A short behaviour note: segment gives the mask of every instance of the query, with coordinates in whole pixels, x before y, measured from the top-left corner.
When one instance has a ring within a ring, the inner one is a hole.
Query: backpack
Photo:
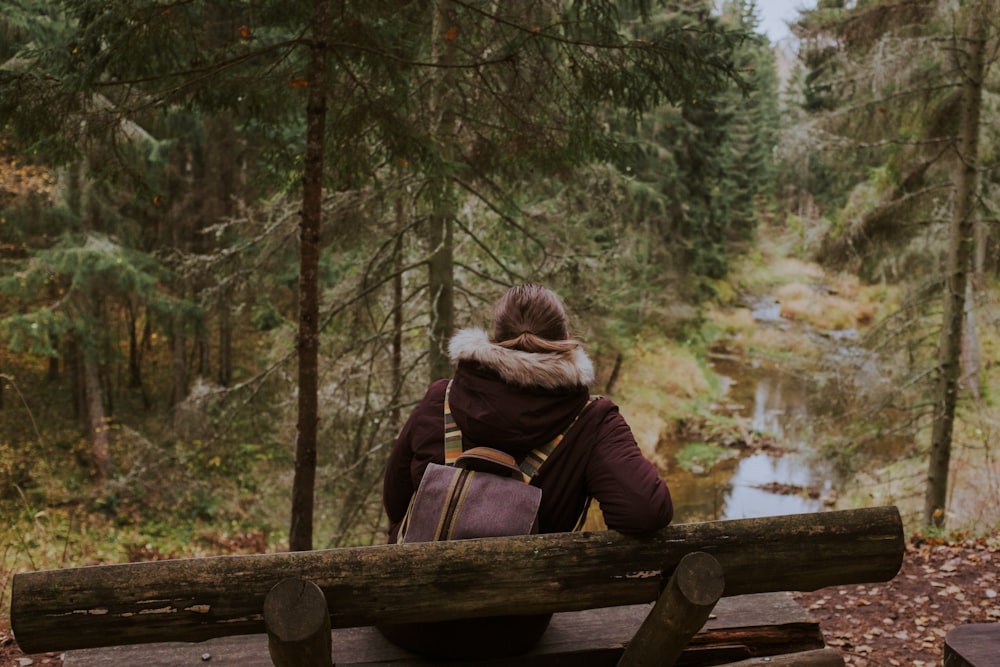
[[[444,410],[445,436],[445,464],[429,463],[416,492],[412,497],[399,531],[398,543],[407,543],[523,535],[537,532],[542,490],[530,484],[545,462],[579,418],[581,411],[561,434],[532,451],[518,464],[512,455],[493,448],[480,446],[463,451],[461,433],[450,411],[450,383],[445,392]],[[589,505],[589,499],[578,522],[578,528],[585,519]],[[583,409],[590,405],[592,398]]]

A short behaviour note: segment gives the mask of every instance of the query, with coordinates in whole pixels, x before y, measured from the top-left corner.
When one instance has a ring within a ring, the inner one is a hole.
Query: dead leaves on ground
[[[950,543],[916,540],[907,547],[900,573],[891,582],[832,588],[795,595],[799,602],[813,614],[820,623],[828,645],[841,649],[847,665],[866,667],[878,665],[912,665],[917,667],[941,664],[946,633],[956,626],[968,623],[1000,622],[1000,532],[987,538]]]

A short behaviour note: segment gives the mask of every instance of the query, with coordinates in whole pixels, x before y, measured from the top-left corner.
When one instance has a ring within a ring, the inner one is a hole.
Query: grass
[[[701,360],[690,348],[663,336],[649,334],[638,341],[626,358],[614,398],[620,405],[644,454],[664,467],[656,447],[666,431],[676,419],[691,412],[699,404],[715,393],[714,382]]]
[[[115,474],[103,488],[95,484],[89,464],[89,444],[64,397],[68,396],[65,378],[46,380],[46,364],[39,360],[5,358],[4,397],[0,417],[0,514],[6,519],[0,527],[0,616],[8,616],[13,575],[17,572],[178,557],[279,550],[283,536],[257,504],[256,484],[266,487],[282,454],[260,450],[253,440],[213,444],[217,451],[209,453],[195,441],[188,442],[156,436],[164,430],[159,416],[119,404],[119,409],[129,416],[136,429],[112,421]]]
[[[81,503],[58,506],[37,504],[22,492],[17,500],[5,500],[0,506],[8,522],[0,533],[0,616],[9,616],[10,588],[14,573],[111,563],[157,560],[182,557],[278,551],[281,535],[273,535],[268,529],[253,522],[221,517],[211,519],[197,518],[188,519],[164,513],[158,518],[143,516],[130,510],[100,511]]]
[[[736,452],[731,448],[719,444],[702,442],[693,442],[685,445],[677,455],[678,464],[683,470],[700,474],[709,470],[720,461],[736,456]]]

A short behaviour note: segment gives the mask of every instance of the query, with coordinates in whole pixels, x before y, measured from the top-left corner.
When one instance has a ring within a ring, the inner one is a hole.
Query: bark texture
[[[953,428],[961,371],[961,362],[966,293],[974,250],[974,227],[973,222],[977,175],[979,133],[987,23],[981,0],[973,5],[967,15],[967,36],[964,42],[965,48],[956,50],[964,60],[961,69],[964,73],[958,151],[954,175],[955,197],[950,225],[942,326],[938,357],[938,370],[933,409],[933,420],[924,507],[924,520],[927,525],[941,526],[945,524],[947,495]]]
[[[87,411],[91,442],[91,451],[98,482],[101,486],[108,481],[112,472],[112,463],[110,447],[109,429],[103,404],[103,394],[99,374],[99,367],[97,361],[89,351],[84,353],[84,374],[87,402]]]
[[[619,661],[617,667],[672,667],[676,662],[691,639],[703,626],[723,593],[725,579],[721,566],[715,558],[703,552],[694,552],[684,556],[671,576],[666,587]]]
[[[323,190],[328,83],[328,37],[333,16],[330,0],[316,0],[313,24],[313,38],[307,109],[307,134],[303,183],[303,203],[300,226],[299,325],[297,345],[298,359],[298,412],[296,449],[289,537],[289,548],[293,551],[303,551],[312,549],[315,476],[317,457],[318,407],[319,291],[319,248]]]
[[[548,534],[506,538],[338,549],[312,552],[188,559],[24,573],[13,578],[11,622],[21,648],[30,653],[109,645],[170,641],[195,641],[230,635],[263,633],[263,600],[276,583],[291,575],[316,582],[328,600],[332,628],[510,614],[545,613],[644,603],[657,600],[664,583],[687,553],[704,550],[719,562],[725,575],[725,596],[885,581],[894,578],[901,565],[905,547],[901,517],[895,506],[845,511],[675,525],[641,539],[612,532]]]
[[[269,652],[275,667],[333,667],[330,627],[327,604],[322,592],[316,584],[296,577],[290,577],[279,582],[266,596],[264,606],[264,620],[267,629]]]
[[[433,187],[432,212],[428,221],[427,243],[429,252],[428,269],[428,286],[430,301],[430,327],[429,354],[430,382],[451,376],[451,366],[448,354],[448,342],[454,328],[454,257],[453,218],[456,207],[452,184],[448,176],[440,176]],[[455,150],[457,119],[454,109],[455,103],[450,92],[451,66],[455,60],[457,21],[453,0],[435,0],[432,27],[432,59],[439,68],[432,94],[432,107],[434,127],[432,135],[438,146],[439,156],[442,162],[449,162]]]

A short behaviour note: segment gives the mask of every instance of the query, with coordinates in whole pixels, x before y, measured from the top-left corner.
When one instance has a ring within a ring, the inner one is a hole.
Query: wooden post
[[[264,632],[261,610],[268,591],[279,581],[292,575],[314,581],[327,596],[332,628],[514,614],[546,613],[653,602],[659,597],[664,582],[686,554],[701,550],[714,556],[726,571],[724,596],[777,591],[809,591],[828,586],[888,581],[898,573],[905,549],[901,517],[895,506],[821,513],[672,525],[650,536],[634,537],[606,531],[365,547],[293,553],[185,559],[22,573],[13,576],[11,623],[20,646],[28,654],[117,644],[200,640]]]
[[[723,592],[725,583],[722,567],[714,557],[704,552],[694,552],[684,556],[671,576],[663,592],[629,644],[618,663],[618,667],[645,667],[655,665],[659,667],[672,667],[690,640],[704,625]]]
[[[266,596],[264,604],[264,622],[268,637],[269,652],[275,667],[333,667],[332,656],[330,619],[326,599],[322,591],[315,583],[296,577],[290,577],[284,579],[274,586]]]

